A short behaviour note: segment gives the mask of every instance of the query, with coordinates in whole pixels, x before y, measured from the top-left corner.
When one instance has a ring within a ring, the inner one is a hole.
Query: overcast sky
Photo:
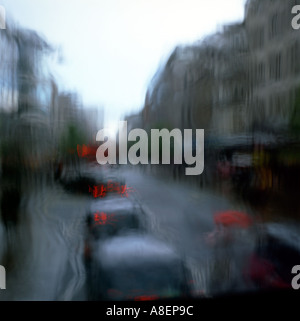
[[[50,43],[63,49],[64,63],[56,68],[56,77],[60,90],[77,90],[85,105],[95,105],[104,107],[107,122],[111,124],[112,120],[117,120],[129,111],[136,111],[142,107],[148,83],[157,69],[160,62],[165,59],[176,45],[193,42],[217,30],[219,26],[225,23],[243,20],[245,0],[129,0],[0,0],[0,4],[6,8],[6,15],[22,26],[36,30]]]

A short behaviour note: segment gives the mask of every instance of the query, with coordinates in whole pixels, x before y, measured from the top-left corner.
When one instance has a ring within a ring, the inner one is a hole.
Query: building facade
[[[287,0],[283,1],[277,0],[248,0],[245,7],[245,25],[251,54],[250,79],[250,85],[251,99],[249,102],[249,107],[251,111],[251,118],[254,128],[261,130],[266,129],[271,131],[280,132],[288,129],[292,117],[296,92],[300,86],[300,62],[298,58],[300,53],[300,31],[292,28],[291,23],[293,16],[291,13],[292,7],[298,3],[294,0]]]

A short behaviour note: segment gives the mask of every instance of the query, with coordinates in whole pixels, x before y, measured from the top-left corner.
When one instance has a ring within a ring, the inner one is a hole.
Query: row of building
[[[291,12],[292,7],[296,4],[294,0],[247,0],[245,7],[245,13],[243,22],[225,25],[220,31],[192,45],[176,47],[163,67],[156,73],[148,87],[143,108],[139,114],[127,116],[128,123],[134,121],[134,125],[147,129],[158,127],[175,128],[205,128],[206,137],[227,137],[233,141],[237,138],[259,132],[265,132],[286,135],[290,130],[295,114],[299,112],[295,103],[300,86],[300,62],[298,58],[300,51],[300,31],[292,28],[291,23],[293,16]]]
[[[6,162],[24,168],[23,172],[31,176],[33,172],[47,173],[46,168],[50,169],[54,159],[65,157],[68,151],[63,151],[61,142],[68,134],[69,128],[74,128],[83,136],[86,143],[93,141],[104,117],[97,108],[88,108],[84,106],[76,92],[67,92],[61,91],[50,67],[50,63],[56,53],[55,49],[51,46],[39,35],[35,31],[24,29],[11,23],[6,23],[6,29],[0,30],[0,130],[1,159],[2,164]]]

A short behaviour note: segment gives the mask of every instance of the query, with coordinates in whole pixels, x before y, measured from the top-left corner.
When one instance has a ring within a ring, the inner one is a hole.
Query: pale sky
[[[245,0],[216,0],[212,1],[204,0],[0,0],[0,4],[6,8],[6,15],[22,26],[36,30],[51,44],[62,48],[64,63],[55,68],[55,74],[60,90],[76,90],[82,98],[84,104],[101,106],[105,107],[105,117],[108,124],[121,118],[127,112],[140,110],[143,105],[147,86],[162,60],[166,59],[176,45],[194,42],[215,31],[224,23],[239,21],[243,20]]]

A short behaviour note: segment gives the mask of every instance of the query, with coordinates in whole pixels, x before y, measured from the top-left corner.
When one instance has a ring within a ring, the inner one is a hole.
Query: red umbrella
[[[231,210],[227,210],[229,211],[224,211],[215,213],[214,218],[214,220],[215,224],[225,226],[223,227],[237,226],[243,228],[248,228],[253,222],[252,218],[247,214],[242,212]]]

